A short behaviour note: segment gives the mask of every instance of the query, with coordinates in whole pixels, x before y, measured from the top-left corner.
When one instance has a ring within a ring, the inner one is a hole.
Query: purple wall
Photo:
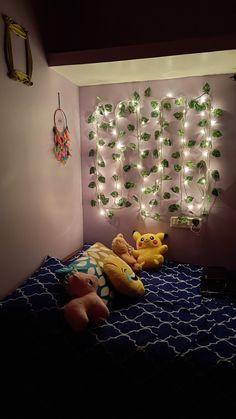
[[[82,205],[81,196],[81,175],[79,129],[79,108],[78,87],[48,68],[29,1],[5,0],[0,0],[1,12],[11,17],[29,31],[30,41],[33,59],[33,86],[28,87],[7,77],[7,71],[3,49],[4,22],[0,18],[0,43],[2,47],[0,59],[0,88],[1,92],[0,137],[1,144],[0,163],[0,191],[1,195],[0,216],[0,296],[4,295],[19,284],[39,266],[45,256],[49,254],[61,258],[72,252],[82,244],[83,238]],[[54,110],[58,106],[57,97],[57,92],[61,92],[61,104],[67,115],[71,138],[71,145],[73,157],[69,159],[65,167],[56,160],[52,151],[53,145],[53,118]],[[16,48],[14,52],[14,62],[18,69],[24,69],[24,48]],[[19,44],[20,38],[15,40]]]
[[[235,138],[236,102],[236,83],[226,75],[210,76],[135,83],[84,87],[80,88],[80,109],[81,125],[82,159],[83,202],[84,220],[84,240],[89,242],[100,240],[110,247],[113,237],[119,232],[123,232],[127,240],[133,245],[132,232],[135,228],[142,233],[164,231],[170,234],[166,242],[169,246],[168,259],[182,262],[209,265],[224,265],[230,268],[236,268],[236,255],[234,243],[236,231],[236,200],[235,196],[236,190],[236,151]],[[153,97],[162,98],[170,91],[176,96],[184,93],[188,98],[197,97],[206,81],[210,84],[214,106],[224,109],[224,114],[221,118],[220,128],[224,135],[222,140],[218,140],[217,146],[222,155],[218,163],[221,175],[221,179],[218,185],[222,189],[223,193],[217,200],[212,208],[210,215],[204,223],[201,232],[197,234],[190,231],[170,228],[168,219],[158,222],[151,220],[143,221],[137,214],[137,210],[133,207],[122,210],[110,221],[100,215],[97,209],[90,206],[90,200],[94,198],[94,191],[86,187],[91,180],[89,170],[91,163],[88,157],[88,152],[91,147],[91,143],[88,139],[88,130],[87,117],[94,109],[97,96],[112,103],[116,103],[120,100],[130,98],[135,90],[141,93],[150,85]]]

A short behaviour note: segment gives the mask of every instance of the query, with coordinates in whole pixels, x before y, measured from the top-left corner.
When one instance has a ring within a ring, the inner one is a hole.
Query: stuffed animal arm
[[[141,270],[144,263],[145,262],[139,263],[138,263],[137,259],[133,253],[133,247],[127,243],[122,233],[119,233],[112,241],[112,249],[114,253],[118,256],[131,267],[134,272],[137,272]]]
[[[136,231],[133,233],[133,237],[136,242],[136,250],[133,251],[134,256],[137,258],[138,263],[143,263],[143,269],[157,268],[161,267],[164,261],[163,253],[164,255],[168,249],[168,245],[162,244],[162,240],[166,237],[165,233],[147,233],[143,235]]]
[[[98,324],[105,320],[109,315],[109,310],[101,298],[96,293],[98,282],[98,280],[96,276],[80,272],[74,271],[69,275],[67,288],[70,294],[76,297],[64,306],[64,315],[65,319],[74,331],[78,332],[87,326],[89,322],[93,324]]]

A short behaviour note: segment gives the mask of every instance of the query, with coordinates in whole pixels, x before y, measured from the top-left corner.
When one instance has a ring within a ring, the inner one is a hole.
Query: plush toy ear
[[[163,241],[165,237],[165,233],[161,233],[163,232],[157,234],[157,235],[160,240]]]
[[[132,236],[136,242],[141,236],[141,235],[138,231],[134,231]]]

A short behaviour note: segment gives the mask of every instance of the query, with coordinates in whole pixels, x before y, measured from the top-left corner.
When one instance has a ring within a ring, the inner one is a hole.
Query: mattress
[[[142,271],[141,277],[145,287],[145,294],[142,298],[132,299],[117,295],[110,310],[110,316],[102,325],[89,327],[79,334],[73,333],[64,321],[63,306],[69,299],[55,272],[65,263],[49,255],[39,269],[16,290],[0,302],[0,317],[2,328],[2,347],[5,359],[10,360],[4,376],[7,384],[10,372],[15,376],[14,388],[16,393],[21,388],[18,402],[22,404],[22,392],[27,391],[30,384],[37,389],[35,394],[31,389],[30,405],[32,410],[37,405],[42,414],[50,409],[57,414],[65,408],[75,391],[72,378],[78,377],[80,389],[82,381],[89,387],[97,387],[98,402],[102,400],[104,390],[109,400],[120,392],[119,400],[129,402],[138,387],[146,403],[132,405],[132,412],[141,412],[145,405],[145,413],[155,401],[155,393],[163,401],[170,392],[172,403],[177,403],[175,413],[179,401],[187,396],[190,405],[198,400],[195,412],[206,405],[206,393],[209,405],[209,395],[214,398],[221,398],[221,407],[214,405],[210,409],[213,415],[220,414],[225,415],[235,398],[235,387],[232,383],[235,379],[236,351],[236,304],[229,299],[218,299],[202,297],[200,290],[202,267],[189,264],[182,264],[166,261],[160,270]],[[80,252],[81,254],[90,244],[85,244]],[[69,386],[65,387],[65,382],[70,382]],[[64,397],[57,397],[62,393]],[[26,376],[27,380],[21,378]]]

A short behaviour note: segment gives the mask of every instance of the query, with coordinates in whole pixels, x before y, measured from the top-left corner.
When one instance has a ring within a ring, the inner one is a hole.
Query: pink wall
[[[0,0],[0,11],[10,16],[29,31],[33,62],[33,86],[29,87],[8,78],[3,49],[1,47],[0,65],[1,114],[0,133],[1,148],[0,159],[0,192],[1,196],[0,213],[0,261],[0,296],[2,296],[19,284],[39,265],[47,254],[61,258],[72,252],[82,244],[83,238],[81,187],[81,166],[80,161],[79,106],[78,88],[52,70],[48,68],[36,26],[35,20],[28,1],[6,0]],[[61,92],[61,104],[67,115],[70,132],[73,157],[69,159],[65,167],[56,161],[52,152],[53,142],[52,132],[54,111],[57,106],[57,92]],[[15,51],[15,62],[17,66],[24,62],[22,58],[22,50],[19,46]],[[1,17],[0,22],[0,45],[3,45],[4,24]]]
[[[110,246],[113,237],[119,232],[123,232],[127,240],[133,245],[132,232],[135,228],[143,233],[148,232],[166,231],[169,235],[167,242],[169,246],[168,259],[182,262],[209,265],[224,265],[230,268],[236,267],[236,256],[234,243],[236,231],[236,200],[235,196],[236,190],[236,147],[235,143],[236,97],[236,83],[227,75],[211,76],[136,83],[84,87],[80,88],[80,106],[81,124],[82,158],[83,203],[84,213],[84,241],[101,241]],[[158,222],[151,220],[144,221],[138,217],[135,208],[131,207],[120,211],[115,218],[109,221],[100,215],[97,209],[90,206],[90,201],[94,196],[94,191],[86,187],[91,179],[89,172],[90,162],[87,153],[92,146],[87,137],[88,132],[87,117],[94,110],[97,95],[107,101],[116,102],[126,98],[130,98],[135,90],[141,93],[150,86],[154,97],[162,98],[170,91],[176,96],[184,93],[190,98],[197,96],[205,82],[210,82],[214,105],[224,110],[224,115],[221,120],[224,137],[217,145],[223,155],[219,160],[221,179],[219,186],[224,191],[214,205],[211,212],[200,233],[196,235],[190,231],[170,228],[168,219]]]

